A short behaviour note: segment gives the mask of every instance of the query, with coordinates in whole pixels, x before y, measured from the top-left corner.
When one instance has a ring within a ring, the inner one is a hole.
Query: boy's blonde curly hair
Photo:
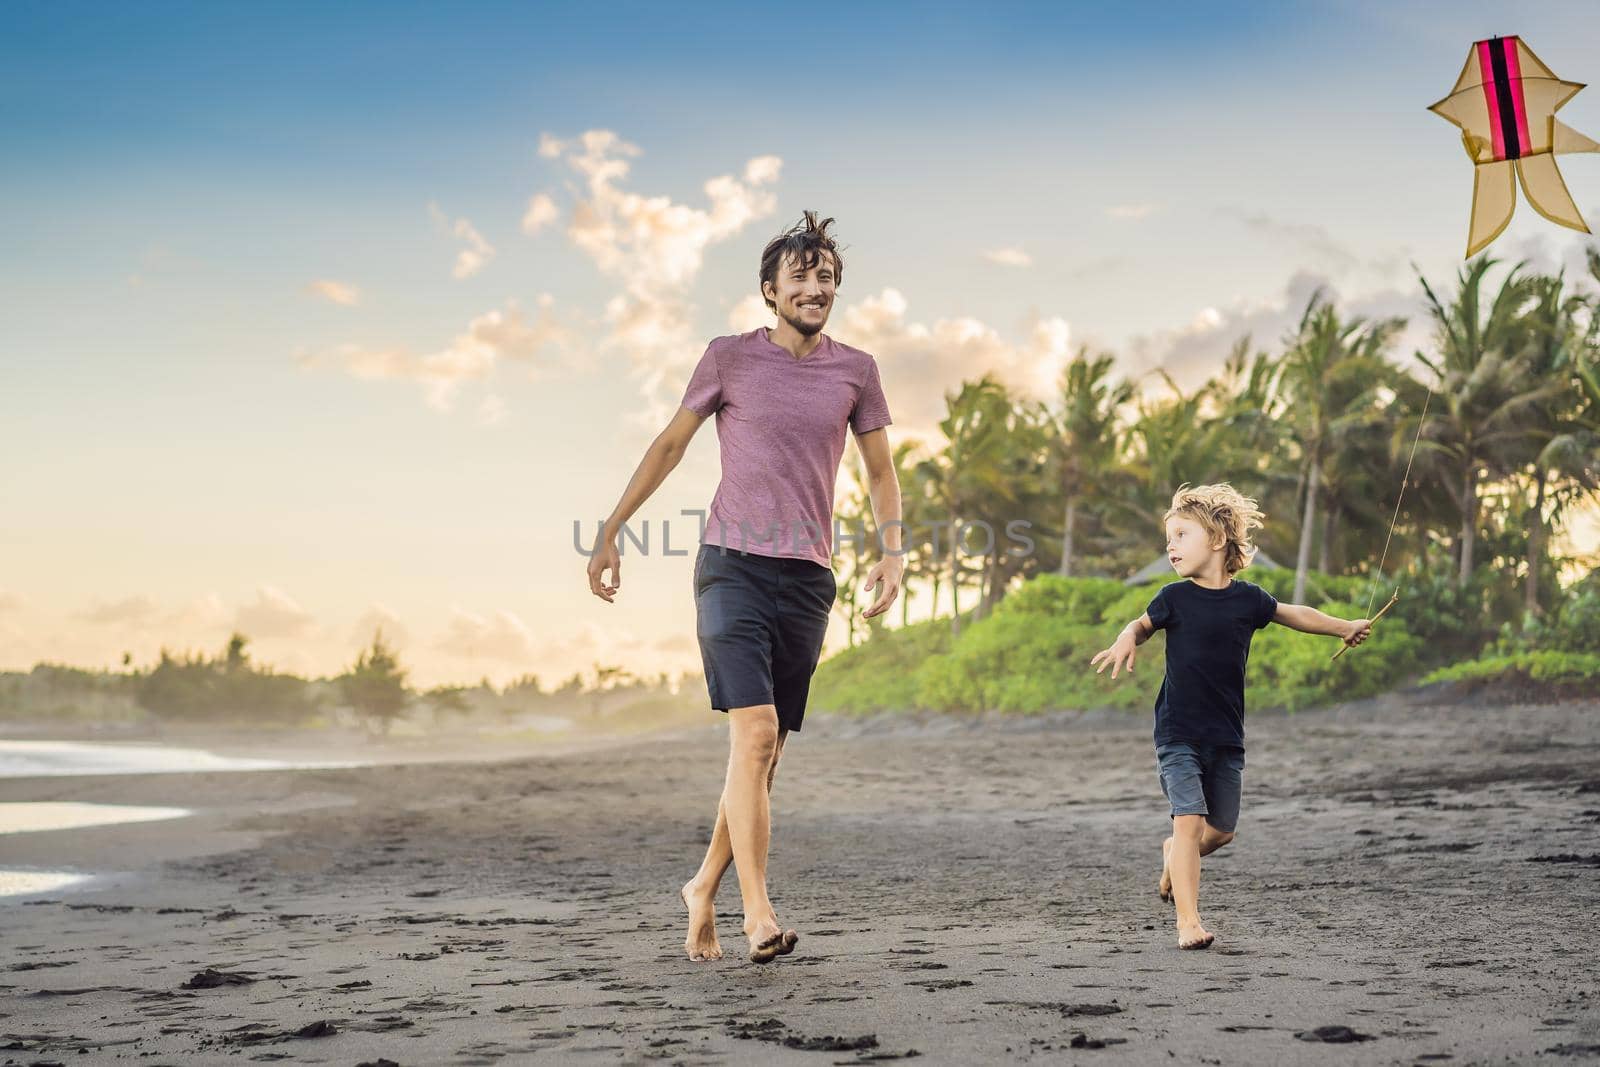
[[[1230,577],[1244,568],[1255,554],[1257,548],[1250,542],[1250,531],[1264,526],[1264,516],[1254,499],[1243,495],[1227,483],[1191,487],[1186,482],[1174,495],[1171,506],[1163,517],[1163,525],[1173,517],[1182,516],[1193,519],[1203,527],[1212,545],[1221,540],[1225,551],[1224,567]]]

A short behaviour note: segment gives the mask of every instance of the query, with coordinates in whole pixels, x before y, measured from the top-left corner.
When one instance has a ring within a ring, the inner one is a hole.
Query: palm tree
[[[1457,506],[1461,528],[1457,539],[1458,585],[1465,587],[1472,573],[1479,520],[1480,483],[1484,475],[1504,478],[1518,466],[1516,452],[1532,440],[1532,422],[1543,407],[1569,385],[1536,378],[1532,371],[1527,310],[1538,298],[1536,279],[1521,276],[1522,264],[1511,268],[1485,312],[1481,292],[1485,275],[1497,261],[1483,256],[1459,272],[1457,294],[1448,305],[1438,297],[1425,278],[1420,279],[1435,328],[1436,351],[1432,357],[1419,352],[1418,359],[1433,373],[1438,401],[1418,453],[1443,475]]]
[[[945,564],[949,556],[949,546],[941,544],[939,529],[953,510],[949,473],[943,453],[935,453],[918,460],[913,467],[912,484],[913,492],[902,496],[914,498],[919,530],[926,524],[930,533],[927,549],[918,548],[919,570],[930,582],[931,615],[937,617],[939,610],[939,596]]]
[[[1060,386],[1058,410],[1045,409],[1039,414],[1047,435],[1047,456],[1064,501],[1059,574],[1071,575],[1078,510],[1085,500],[1106,496],[1107,477],[1116,466],[1121,452],[1122,436],[1118,426],[1119,410],[1134,397],[1133,386],[1125,381],[1111,382],[1110,374],[1115,359],[1106,352],[1091,359],[1085,346],[1063,371]]]
[[[919,533],[932,519],[932,500],[929,486],[925,484],[920,444],[907,441],[896,446],[893,458],[901,491],[903,528],[902,533],[903,586],[901,596],[901,626],[909,624],[910,588],[911,582],[929,568],[931,552],[924,545]],[[937,582],[936,572],[933,581]]]
[[[1546,556],[1546,499],[1555,501],[1557,516],[1566,502],[1600,489],[1600,314],[1600,299],[1567,293],[1562,275],[1537,279],[1535,287],[1539,298],[1526,315],[1534,329],[1529,342],[1534,376],[1568,385],[1536,414],[1527,447],[1533,454],[1529,464],[1535,490],[1528,518],[1528,565],[1524,594],[1524,617],[1539,613],[1539,573]],[[1589,250],[1591,272],[1600,280],[1600,254]]]
[[[1247,334],[1236,343],[1219,375],[1207,382],[1202,391],[1208,396],[1207,405],[1218,423],[1215,447],[1231,484],[1265,504],[1268,518],[1260,540],[1281,545],[1290,542],[1295,524],[1278,517],[1294,514],[1303,491],[1303,468],[1285,460],[1290,452],[1287,429],[1283,421],[1281,390],[1277,389],[1281,359],[1260,350],[1251,355],[1252,340]]]
[[[1370,323],[1361,318],[1343,319],[1320,290],[1311,296],[1279,368],[1276,388],[1282,392],[1282,417],[1300,452],[1304,484],[1293,600],[1303,602],[1316,526],[1317,505],[1324,492],[1324,469],[1350,439],[1371,433],[1379,412],[1374,396],[1386,369],[1383,352],[1404,322],[1399,318]]]
[[[396,653],[384,640],[379,627],[370,646],[361,652],[354,666],[336,680],[347,703],[381,733],[386,734],[391,724],[404,710],[409,700],[409,692],[405,683],[407,671],[401,667]]]
[[[1037,553],[1019,551],[1013,543],[1013,522],[1020,520],[1033,527],[1035,516],[1058,513],[1059,497],[1048,472],[1048,431],[1039,419],[1036,406],[1013,401],[1006,423],[1005,447],[999,468],[991,473],[979,498],[979,517],[985,520],[991,532],[984,567],[984,595],[980,605],[980,615],[987,616],[1006,594],[1013,578],[1036,571],[1041,563]]]
[[[1330,575],[1348,569],[1351,561],[1370,559],[1375,563],[1386,540],[1397,499],[1412,438],[1396,432],[1410,411],[1409,400],[1414,397],[1420,410],[1425,389],[1400,368],[1390,365],[1384,370],[1370,407],[1340,433],[1338,446],[1327,455],[1322,469],[1321,530],[1317,540],[1317,571]],[[1417,502],[1415,495],[1405,498]]]
[[[966,523],[985,522],[989,529],[984,562],[977,570],[981,593],[978,609],[980,615],[1002,596],[1008,575],[999,528],[1011,519],[1026,512],[1021,503],[1032,491],[1042,462],[1040,433],[1004,387],[992,374],[964,384],[958,394],[946,395],[947,415],[939,425],[947,443],[937,459],[937,498],[945,507],[944,519],[949,525],[949,566],[952,584],[952,632],[960,633],[959,596],[963,575],[973,571],[960,560],[969,531]]]
[[[1122,511],[1145,528],[1158,527],[1173,493],[1181,484],[1210,481],[1229,470],[1234,451],[1233,430],[1227,422],[1217,417],[1217,386],[1214,380],[1187,395],[1165,370],[1158,370],[1156,374],[1166,386],[1168,396],[1141,395],[1136,402],[1137,417],[1128,432],[1129,452],[1127,467],[1130,479],[1124,483],[1128,496],[1122,503]]]
[[[848,541],[848,549],[842,543],[834,546],[842,558],[837,581],[838,589],[835,606],[845,622],[847,647],[853,647],[866,624],[858,609],[863,595],[859,588],[872,564],[863,553],[862,539],[870,528],[871,510],[864,468],[858,453],[851,456],[849,491],[836,504],[836,515],[842,522],[841,542]]]
[[[883,617],[863,621],[857,609],[861,596],[857,587],[877,560],[884,556],[881,527],[875,527],[869,486],[859,452],[853,454],[848,464],[849,478],[845,494],[836,500],[835,515],[842,527],[834,552],[841,556],[839,590],[835,606],[846,622],[847,645],[853,647],[863,628],[872,632]],[[900,598],[902,626],[909,622],[909,584],[929,563],[928,554],[917,533],[927,523],[929,510],[927,474],[917,456],[921,446],[912,440],[897,444],[892,457],[901,491],[902,507],[901,549],[904,566]],[[863,547],[862,538],[872,539]]]

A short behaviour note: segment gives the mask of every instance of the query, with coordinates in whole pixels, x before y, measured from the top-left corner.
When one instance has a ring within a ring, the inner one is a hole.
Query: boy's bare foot
[[[1189,950],[1197,950],[1209,948],[1215,940],[1214,935],[1205,930],[1203,926],[1197,922],[1193,924],[1178,924],[1178,944],[1180,949]]]
[[[1161,900],[1165,902],[1172,902],[1173,898],[1170,870],[1170,852],[1174,841],[1170,836],[1162,843],[1163,864],[1160,879],[1158,885],[1158,893]]]
[[[753,963],[762,964],[771,963],[777,956],[791,954],[798,940],[798,933],[793,930],[784,931],[774,918],[755,925],[748,933],[750,947],[749,958]]]
[[[685,951],[691,961],[698,962],[720,959],[723,955],[715,925],[715,910],[714,899],[699,891],[693,880],[682,887],[680,894],[688,910],[689,918],[688,931],[685,942]]]

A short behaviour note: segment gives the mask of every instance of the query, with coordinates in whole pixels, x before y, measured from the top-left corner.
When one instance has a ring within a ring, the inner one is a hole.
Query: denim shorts
[[[711,705],[718,710],[767,704],[775,704],[780,729],[800,731],[812,676],[817,665],[838,588],[832,569],[809,559],[770,557],[703,543],[695,560],[694,585],[697,613],[697,633]]]
[[[1218,746],[1175,741],[1156,746],[1156,750],[1161,787],[1169,802],[1172,815],[1202,815],[1213,828],[1224,833],[1233,832],[1237,824],[1241,800],[1244,750],[1236,746]]]

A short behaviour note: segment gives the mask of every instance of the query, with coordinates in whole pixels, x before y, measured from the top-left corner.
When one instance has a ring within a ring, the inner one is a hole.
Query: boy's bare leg
[[[1208,854],[1232,840],[1233,834],[1215,831],[1206,824],[1203,815],[1179,815],[1173,817],[1173,834],[1167,856],[1171,892],[1175,902],[1179,948],[1189,949],[1207,948],[1213,943],[1215,937],[1202,926],[1198,912],[1198,898],[1201,854]]]
[[[761,962],[771,958],[771,942],[779,941],[783,953],[792,948],[794,938],[783,933],[766,892],[766,848],[771,837],[771,811],[768,798],[786,733],[778,727],[778,711],[770,703],[728,711],[728,774],[717,810],[717,822],[700,869],[683,888],[683,900],[690,910],[690,930],[683,946],[692,960],[721,957],[723,948],[717,941],[715,895],[730,861],[737,867],[744,904],[744,931],[750,938],[750,950],[766,944]]]
[[[1234,839],[1234,833],[1217,830],[1208,823],[1204,827],[1199,847],[1199,855],[1203,857],[1226,845]],[[1158,893],[1161,900],[1168,902],[1173,900],[1170,866],[1170,853],[1174,840],[1170,836],[1163,841],[1162,848],[1163,859],[1161,876],[1158,885]]]
[[[719,799],[717,816],[711,840],[699,870],[681,889],[681,895],[689,913],[689,925],[684,947],[688,957],[695,962],[719,959],[723,956],[715,925],[715,898],[726,870],[733,861],[733,851],[727,823],[724,797]],[[788,731],[780,729],[774,753],[766,773],[766,788],[769,796]]]

